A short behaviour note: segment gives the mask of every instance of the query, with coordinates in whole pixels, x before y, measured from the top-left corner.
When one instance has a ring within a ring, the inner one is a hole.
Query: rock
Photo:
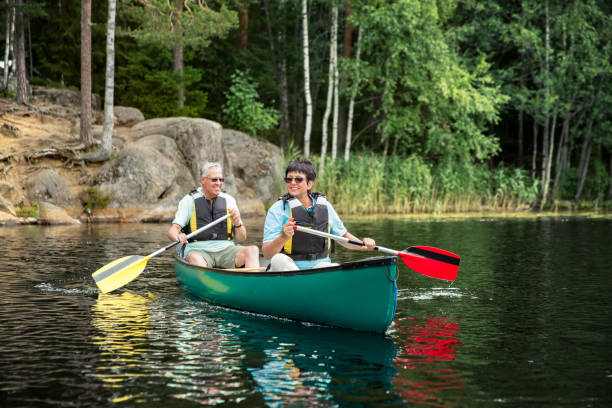
[[[21,224],[20,219],[13,214],[8,213],[3,211],[0,208],[0,225],[5,226],[10,226],[17,225]]]
[[[59,205],[70,205],[77,204],[77,200],[72,195],[66,184],[57,171],[50,169],[43,169],[33,175],[31,179],[26,184],[26,194],[31,203],[44,201]]]
[[[125,126],[130,127],[144,121],[144,116],[141,111],[136,108],[131,107],[115,106],[114,109],[114,113],[117,119],[117,126]]]
[[[0,196],[0,212],[8,213],[13,216],[16,216],[16,212],[14,208],[11,203],[6,200],[1,194]]]
[[[80,106],[81,100],[81,95],[79,91],[65,89],[49,88],[38,86],[32,86],[32,95],[41,100],[51,103],[64,106]],[[102,103],[101,97],[96,94],[92,94],[92,109],[98,111],[101,109]]]
[[[160,135],[151,135],[127,146],[115,157],[101,167],[93,178],[95,185],[103,194],[111,197],[110,207],[116,208],[125,207],[155,208],[162,207],[170,207],[175,208],[178,201],[185,194],[194,187],[195,183],[185,162],[181,157],[175,142],[170,138]]]
[[[5,135],[3,136],[14,138],[18,138],[22,136],[21,131],[15,126],[11,125],[7,123],[4,123],[0,128],[0,134]]]
[[[53,225],[72,224],[80,224],[79,220],[71,217],[67,214],[65,210],[52,204],[44,201],[39,203],[39,212],[38,223],[41,224]]]
[[[280,148],[266,141],[254,138],[244,133],[233,130],[223,129],[223,146],[231,166],[232,172],[237,181],[237,199],[250,199],[257,197],[266,204],[272,204],[281,194],[281,180],[283,176],[284,166]]]
[[[15,187],[11,184],[6,182],[0,182],[0,196],[4,197],[11,204],[19,206],[24,204],[24,197],[22,193]]]

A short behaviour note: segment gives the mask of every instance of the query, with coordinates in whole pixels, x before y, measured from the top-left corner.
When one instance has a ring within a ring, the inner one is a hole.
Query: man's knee
[[[255,257],[259,257],[259,248],[256,246],[249,246],[247,247],[248,253],[249,255]]]
[[[186,258],[187,262],[200,266],[204,266],[204,267],[208,266],[206,261],[205,260],[201,255],[194,253],[190,253]]]

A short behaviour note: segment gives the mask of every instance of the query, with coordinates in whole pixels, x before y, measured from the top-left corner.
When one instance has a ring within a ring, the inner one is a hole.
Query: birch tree
[[[330,52],[329,61],[328,84],[326,107],[323,118],[322,127],[321,157],[319,173],[324,174],[324,169],[327,151],[328,137],[328,124],[329,118],[334,102],[333,96],[335,91],[337,91],[336,80],[336,63],[337,53],[336,49],[337,45],[337,26],[338,10],[335,4],[332,8],[332,26],[330,38]],[[334,118],[336,129],[335,140],[333,140],[334,144],[337,140],[337,112],[335,109],[334,114]],[[332,143],[332,151],[334,150],[334,146]]]
[[[5,41],[4,61],[3,80],[3,87],[5,90],[8,89],[8,79],[10,70],[9,63],[9,59],[10,51],[13,46],[14,36],[14,24],[15,8],[8,8],[9,0],[6,0],[7,7],[6,18]]]
[[[357,46],[355,58],[355,68],[353,76],[353,84],[350,97],[348,114],[346,136],[345,141],[344,160],[347,161],[349,160],[351,141],[352,143],[352,133],[354,109],[355,99],[358,91],[359,85],[359,70],[361,50],[361,44],[362,31],[361,27],[358,32]]]
[[[312,124],[312,101],[310,91],[310,79],[309,54],[308,31],[308,15],[307,0],[302,0],[302,16],[303,38],[303,59],[304,81],[304,89],[306,108],[305,126],[304,135],[304,155],[309,158],[310,152],[310,143]]]
[[[337,46],[338,18],[338,8],[335,3],[332,9],[332,32],[331,39],[333,74],[333,110],[332,133],[332,143],[331,156],[334,160],[337,156],[338,132],[339,106],[339,96],[338,92],[339,84]]]

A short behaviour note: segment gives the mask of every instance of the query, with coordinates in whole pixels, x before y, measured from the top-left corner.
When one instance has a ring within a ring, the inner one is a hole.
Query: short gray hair
[[[202,168],[202,169],[201,175],[206,178],[209,172],[209,169],[216,167],[217,168],[222,172],[223,172],[221,164],[217,162],[206,162]]]

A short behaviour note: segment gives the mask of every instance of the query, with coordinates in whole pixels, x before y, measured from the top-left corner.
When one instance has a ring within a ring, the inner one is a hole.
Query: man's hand
[[[232,222],[235,226],[241,226],[242,224],[242,222],[238,208],[234,208],[229,210]]]

